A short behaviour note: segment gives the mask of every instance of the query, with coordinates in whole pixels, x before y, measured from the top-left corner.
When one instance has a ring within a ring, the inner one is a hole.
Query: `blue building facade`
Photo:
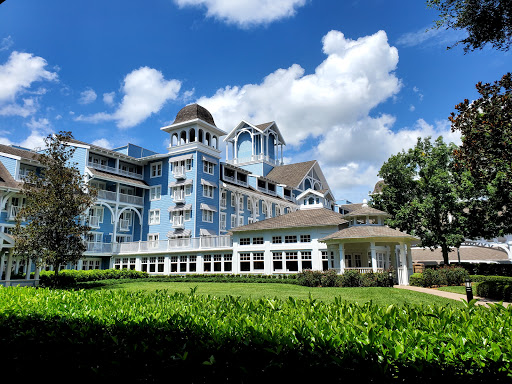
[[[97,202],[84,214],[92,230],[86,238],[87,250],[84,259],[76,265],[62,267],[84,269],[128,268],[156,273],[234,272],[230,229],[296,211],[300,205],[309,203],[296,199],[310,189],[323,198],[312,203],[336,211],[335,200],[316,160],[295,164],[283,165],[283,149],[286,143],[275,122],[256,125],[242,121],[228,133],[217,127],[211,114],[200,105],[192,104],[181,109],[172,124],[161,128],[162,134],[168,134],[169,142],[168,152],[162,154],[131,144],[115,149],[108,149],[76,140],[67,144],[76,148],[73,159],[87,183],[98,190]],[[16,214],[23,205],[23,197],[20,193],[24,175],[39,168],[37,151],[0,144],[0,238],[2,245],[0,264],[0,274],[10,268],[19,274],[32,268],[14,260],[8,266],[8,253],[13,244],[10,233],[15,223]],[[226,158],[222,159],[221,140],[226,143]]]

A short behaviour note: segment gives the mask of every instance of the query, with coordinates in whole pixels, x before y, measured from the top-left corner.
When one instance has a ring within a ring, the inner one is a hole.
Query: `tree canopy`
[[[491,84],[477,83],[476,88],[481,97],[473,101],[465,100],[454,107],[459,113],[452,112],[449,118],[452,124],[452,131],[460,131],[463,145],[455,152],[456,166],[471,172],[472,180],[462,192],[473,217],[478,217],[478,228],[472,228],[472,233],[488,237],[512,233],[512,73],[507,73],[502,79]]]
[[[436,22],[436,28],[440,28],[444,27],[459,30],[464,30],[468,33],[467,37],[459,41],[454,45],[463,44],[465,53],[476,50],[481,49],[487,44],[491,44],[493,48],[505,51],[510,48],[512,41],[512,0],[427,0],[427,6],[436,10],[439,12],[439,18]]]
[[[88,191],[81,175],[75,164],[71,163],[75,149],[66,144],[73,138],[70,132],[62,132],[45,138],[46,150],[38,157],[41,166],[39,174],[32,172],[25,178],[22,190],[26,204],[20,211],[13,234],[15,238],[15,254],[25,259],[33,259],[37,265],[52,265],[57,274],[60,265],[68,263],[76,263],[82,256],[85,249],[84,237],[90,229],[83,219],[83,215],[94,202],[95,198],[95,191]]]
[[[419,138],[415,147],[392,156],[385,162],[380,170],[379,175],[384,181],[381,193],[372,195],[371,206],[385,211],[393,216],[386,221],[390,227],[397,228],[417,236],[421,239],[421,246],[433,249],[438,247],[442,249],[444,263],[449,264],[448,256],[451,247],[458,247],[465,240],[467,217],[464,213],[464,205],[459,196],[459,187],[463,181],[463,177],[456,171],[453,154],[457,147],[454,143],[446,144],[441,137],[432,142],[429,137],[424,139]]]

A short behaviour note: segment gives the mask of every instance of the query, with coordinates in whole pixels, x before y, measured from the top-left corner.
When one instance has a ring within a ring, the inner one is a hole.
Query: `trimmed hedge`
[[[462,267],[466,269],[470,275],[500,276],[505,276],[512,277],[512,264],[501,264],[479,263],[462,263],[457,265]]]
[[[311,287],[385,287],[389,286],[388,276],[388,272],[368,273],[361,273],[356,270],[346,270],[343,274],[339,275],[336,270],[321,271],[305,270],[297,274],[297,281],[299,285]]]
[[[478,296],[501,301],[512,301],[512,277],[498,276],[471,276],[478,279],[472,281],[481,280],[480,284],[476,288],[476,295]]]
[[[93,281],[117,279],[135,279],[148,278],[149,275],[145,272],[137,271],[126,269],[110,269],[106,270],[61,270],[56,277],[54,271],[40,271],[40,287],[56,287],[69,288],[76,287],[78,283]]]
[[[428,287],[448,285],[449,286],[455,286],[463,284],[468,277],[469,279],[469,274],[463,267],[449,266],[445,266],[437,269],[431,268],[425,269],[423,273],[414,273],[410,279],[410,284],[414,286]]]
[[[165,290],[153,293],[121,291],[70,291],[10,287],[0,289],[0,358],[5,368],[2,378],[25,377],[28,367],[34,372],[52,373],[51,367],[56,364],[52,382],[91,382],[166,383],[170,382],[197,383],[233,382],[237,383],[286,382],[315,382],[322,378],[330,382],[393,383],[403,382],[434,383],[446,382],[465,383],[509,382],[512,365],[512,311],[498,305],[488,308],[469,305],[461,309],[448,306],[396,306],[380,307],[370,303],[360,305],[335,299],[332,304],[314,300],[243,299],[229,296],[222,298],[192,294],[171,294]]]

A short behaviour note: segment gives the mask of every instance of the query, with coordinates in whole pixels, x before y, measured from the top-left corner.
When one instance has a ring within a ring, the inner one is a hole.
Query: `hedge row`
[[[472,276],[472,281],[481,281],[476,288],[476,295],[478,296],[496,300],[505,301],[509,302],[512,301],[512,277],[498,276],[483,276]]]
[[[120,291],[69,291],[10,287],[0,289],[0,358],[6,369],[3,375],[10,374],[18,378],[26,376],[28,366],[32,372],[46,372],[54,381],[138,382],[251,383],[290,381],[367,382],[391,383],[398,382],[438,383],[449,380],[454,383],[510,382],[512,363],[512,310],[496,305],[489,308],[469,305],[463,309],[447,306],[399,306],[380,307],[370,303],[362,305],[345,302],[337,299],[330,303],[312,300],[243,299],[229,296],[222,298],[192,294],[173,294],[163,291],[153,293]]]
[[[410,284],[414,286],[427,287],[448,285],[449,286],[455,286],[463,284],[468,277],[469,279],[469,274],[463,267],[445,266],[437,269],[431,268],[425,269],[423,273],[414,273],[410,279]]]
[[[137,271],[126,269],[110,269],[106,270],[61,270],[56,276],[54,271],[40,271],[40,282],[41,287],[75,287],[79,283],[94,281],[117,279],[136,279],[147,278],[150,276],[145,272]]]
[[[475,275],[498,276],[505,276],[512,277],[512,264],[501,264],[479,263],[463,263],[459,264],[456,264],[466,269],[470,275]]]
[[[356,270],[347,270],[342,275],[338,274],[336,270],[321,271],[305,270],[297,274],[297,281],[299,285],[311,287],[385,287],[389,286],[388,272],[380,272],[376,273],[372,272],[363,274]]]

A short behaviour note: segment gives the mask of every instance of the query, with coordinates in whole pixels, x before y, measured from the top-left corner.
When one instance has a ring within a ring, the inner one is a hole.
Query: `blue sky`
[[[177,112],[186,104],[198,102],[211,111],[218,127],[228,132],[242,120],[257,124],[275,120],[287,142],[285,157],[287,163],[315,159],[319,161],[336,198],[360,202],[374,186],[380,166],[391,155],[414,145],[418,137],[443,135],[447,141],[460,142],[458,135],[450,132],[448,117],[458,102],[477,97],[474,85],[479,81],[493,82],[511,69],[512,55],[487,49],[464,55],[462,48],[445,49],[464,34],[451,31],[428,30],[437,16],[422,1],[256,0],[184,0],[118,1],[7,0],[0,5],[0,143],[34,147],[41,146],[43,137],[53,132],[69,129],[77,139],[111,148],[131,142],[162,153],[167,151],[168,137],[159,128],[172,122]]]

